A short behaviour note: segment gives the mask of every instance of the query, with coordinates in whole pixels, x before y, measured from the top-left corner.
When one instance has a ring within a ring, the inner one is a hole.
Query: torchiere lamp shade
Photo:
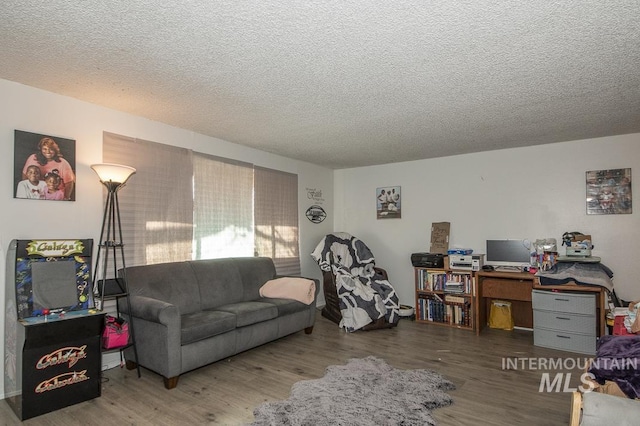
[[[106,185],[109,184],[113,184],[117,187],[124,185],[131,176],[136,173],[136,169],[130,166],[107,163],[101,164],[94,164],[90,166],[96,173],[99,177],[102,183]]]

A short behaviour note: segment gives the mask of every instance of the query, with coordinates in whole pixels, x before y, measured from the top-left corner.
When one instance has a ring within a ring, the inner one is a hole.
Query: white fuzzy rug
[[[349,359],[346,365],[327,367],[325,376],[319,379],[303,381],[293,384],[290,398],[284,401],[263,403],[254,410],[255,421],[252,426],[278,425],[300,426],[341,425],[436,425],[435,421],[431,414],[431,409],[450,405],[453,401],[445,391],[455,389],[453,384],[434,371],[422,369],[404,370],[391,367],[384,360],[370,356],[363,359]]]

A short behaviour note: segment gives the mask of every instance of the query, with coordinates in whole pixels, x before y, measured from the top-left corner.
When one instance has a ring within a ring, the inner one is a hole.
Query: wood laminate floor
[[[580,369],[558,370],[572,375],[568,388],[562,382],[558,392],[539,391],[542,376],[546,372],[553,381],[558,371],[546,369],[541,363],[560,360],[564,368],[585,359],[585,355],[534,347],[532,332],[520,330],[508,331],[485,329],[479,337],[469,331],[419,323],[403,318],[397,328],[365,332],[345,333],[335,324],[320,316],[319,311],[315,327],[311,336],[300,332],[202,368],[182,375],[176,389],[165,390],[161,376],[142,368],[142,377],[138,378],[135,371],[118,368],[105,371],[101,397],[21,422],[17,418],[4,400],[0,404],[0,418],[3,425],[23,425],[68,426],[107,423],[117,425],[241,425],[253,421],[252,409],[263,402],[286,399],[293,384],[297,381],[322,377],[326,366],[345,363],[349,359],[372,355],[382,358],[397,368],[423,368],[436,370],[454,383],[457,389],[449,393],[455,401],[452,406],[433,410],[440,425],[568,425],[571,394],[564,390],[580,385]],[[525,368],[502,368],[504,358],[528,359]]]

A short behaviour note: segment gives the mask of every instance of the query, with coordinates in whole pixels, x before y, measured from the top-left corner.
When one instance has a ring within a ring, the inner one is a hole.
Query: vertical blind
[[[279,275],[300,275],[298,224],[298,188],[297,175],[261,167],[255,167],[251,164],[194,152],[190,150],[103,132],[103,162],[125,164],[136,168],[137,172],[118,195],[124,239],[125,256],[129,266],[198,259],[257,256],[272,257]]]

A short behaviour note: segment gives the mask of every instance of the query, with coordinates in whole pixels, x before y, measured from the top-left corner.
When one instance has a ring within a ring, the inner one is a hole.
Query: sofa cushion
[[[137,296],[144,296],[166,302],[177,306],[181,315],[197,312],[201,310],[200,291],[196,277],[188,262],[172,262],[160,264],[130,267],[126,268],[126,277],[130,294]]]
[[[241,327],[276,318],[278,315],[278,309],[274,304],[257,301],[249,301],[219,306],[216,310],[228,312],[236,315],[236,326]]]
[[[308,311],[309,306],[301,302],[295,300],[278,298],[265,298],[259,300],[262,302],[272,304],[276,306],[278,310],[278,316],[283,316],[302,311]]]
[[[237,266],[242,278],[243,288],[243,300],[256,300],[260,298],[259,290],[266,282],[276,277],[276,270],[272,259],[267,257],[254,257],[252,258],[234,258],[232,259]]]
[[[238,269],[237,264],[230,259],[210,259],[191,261],[190,263],[199,286],[202,309],[213,309],[220,306],[243,301],[244,293],[241,274]]]
[[[191,343],[221,334],[236,329],[236,316],[228,312],[212,310],[207,310],[181,316],[181,345],[185,345]]]

